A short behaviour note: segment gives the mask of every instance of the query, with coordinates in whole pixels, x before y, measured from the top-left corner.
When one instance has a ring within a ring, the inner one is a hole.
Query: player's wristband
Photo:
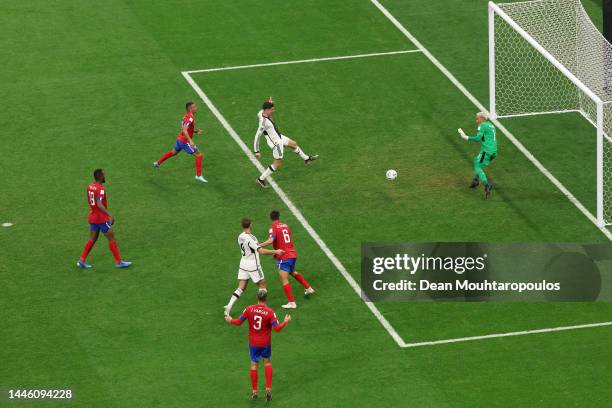
[[[260,151],[254,151],[254,154],[256,154],[260,153]]]
[[[275,331],[276,332],[280,332],[287,324],[287,322],[286,321],[282,321],[284,322],[278,324],[274,326],[273,327]]]

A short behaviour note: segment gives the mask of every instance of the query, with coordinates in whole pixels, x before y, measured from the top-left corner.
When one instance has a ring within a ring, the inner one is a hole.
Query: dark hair
[[[242,229],[243,228],[245,229],[251,226],[252,222],[252,220],[250,218],[246,217],[241,220]]]
[[[103,175],[103,170],[101,169],[95,169],[93,173],[93,176],[96,181],[100,181],[102,179]]]
[[[262,108],[263,110],[270,109],[273,107],[274,107],[274,103],[270,101],[265,101],[262,106]]]
[[[266,301],[267,297],[267,291],[264,289],[259,289],[258,294],[257,292],[257,297],[259,301]]]
[[[273,210],[272,212],[271,210],[270,216],[271,220],[275,221],[280,219],[280,214],[278,210]]]
[[[190,106],[195,104],[195,102],[191,101],[190,101],[186,103],[185,108],[187,110],[189,110]]]

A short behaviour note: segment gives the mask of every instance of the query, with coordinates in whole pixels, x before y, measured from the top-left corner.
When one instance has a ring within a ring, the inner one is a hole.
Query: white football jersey
[[[262,134],[265,136],[267,144],[271,147],[282,144],[281,133],[276,125],[271,118],[263,117],[263,110],[260,110],[257,115],[259,120],[259,124],[258,129],[255,136],[254,145],[254,151],[257,152],[259,151],[259,140]]]
[[[260,265],[258,249],[258,240],[254,235],[243,232],[238,236],[238,245],[240,249],[241,255],[240,265],[240,269],[249,272],[255,271],[260,269]]]

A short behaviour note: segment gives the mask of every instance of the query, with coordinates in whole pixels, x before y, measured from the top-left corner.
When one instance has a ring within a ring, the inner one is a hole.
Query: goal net
[[[499,4],[489,3],[490,112],[493,118],[572,112],[578,112],[595,127],[593,143],[597,143],[597,208],[595,217],[599,226],[612,225],[612,46],[593,24],[579,0],[536,0],[523,2]]]

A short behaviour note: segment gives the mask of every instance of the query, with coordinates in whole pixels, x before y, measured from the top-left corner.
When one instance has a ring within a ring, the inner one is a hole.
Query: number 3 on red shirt
[[[262,329],[261,328],[262,322],[262,317],[257,315],[256,315],[252,318],[254,319],[253,328],[253,329],[258,330]]]

